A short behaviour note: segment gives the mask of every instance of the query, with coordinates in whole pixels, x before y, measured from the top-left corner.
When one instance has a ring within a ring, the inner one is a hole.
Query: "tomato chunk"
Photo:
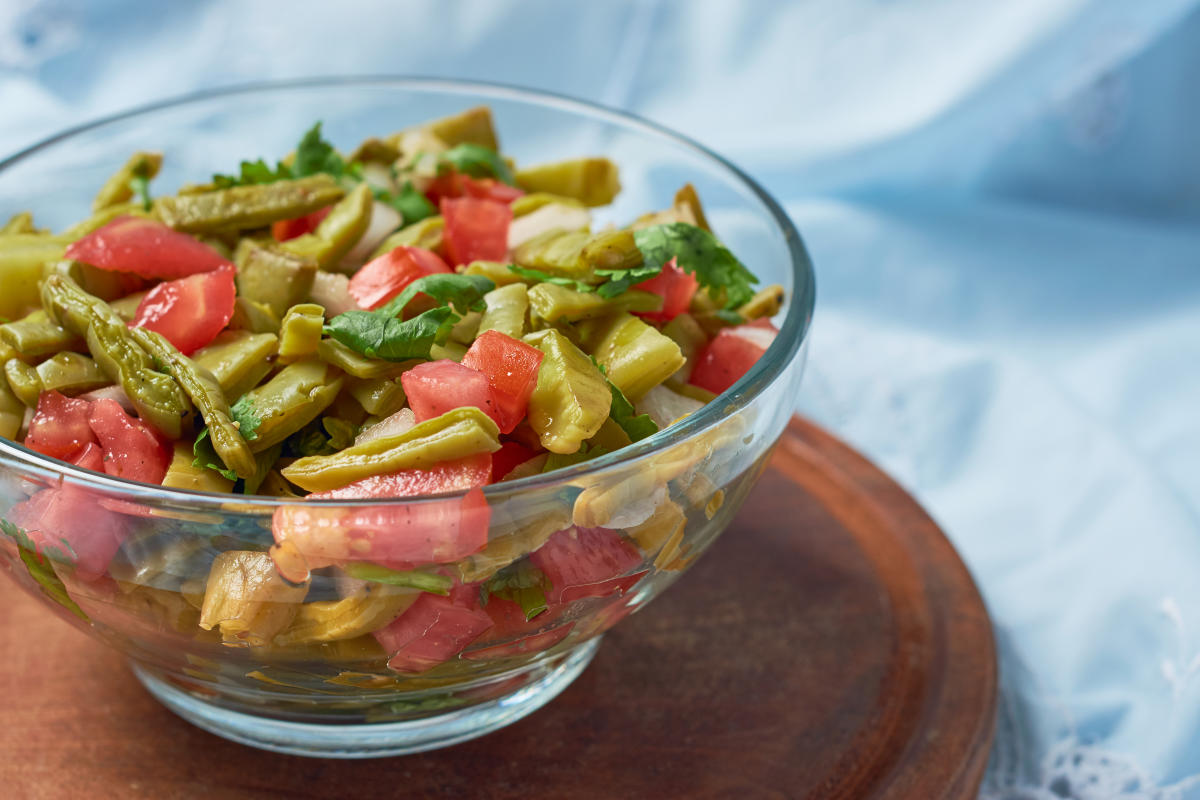
[[[78,577],[83,580],[92,580],[104,574],[126,535],[127,527],[119,516],[102,507],[91,493],[77,486],[66,484],[60,487],[43,489],[28,499],[13,506],[9,516],[12,523],[26,530],[40,552],[57,551],[75,564]]]
[[[627,589],[645,573],[626,575],[630,570],[641,564],[642,558],[637,548],[610,529],[573,527],[555,533],[543,546],[529,556],[532,563],[544,573],[553,587],[547,594],[548,601],[555,604],[568,603],[587,597],[602,597]]]
[[[473,343],[460,363],[485,375],[492,392],[493,407],[496,411],[495,418],[502,433],[510,433],[525,416],[528,402],[537,384],[538,371],[544,355],[542,351],[498,331],[490,330],[480,335]]]
[[[333,206],[327,206],[300,217],[274,222],[271,227],[272,235],[277,242],[286,241],[314,231],[330,212]]]
[[[492,454],[492,483],[498,482],[502,480],[519,465],[535,457],[537,453],[532,449],[517,441],[507,441],[502,443],[500,450]]]
[[[318,504],[296,504],[277,508],[273,520],[273,532],[276,543],[290,542],[312,569],[346,561],[365,560],[398,567],[455,561],[477,552],[486,545],[491,511],[480,488],[490,480],[491,462],[489,454],[480,454],[426,469],[414,469],[366,478],[341,488],[309,495],[311,499],[351,499],[415,497],[467,490],[462,496],[411,503],[381,504],[348,509],[324,507]]]
[[[98,442],[89,424],[92,403],[86,400],[66,397],[56,390],[40,393],[24,444],[30,449],[51,457],[67,461],[73,461],[82,454],[87,446]]]
[[[663,270],[659,275],[635,285],[633,288],[657,294],[663,298],[663,306],[660,311],[639,313],[642,317],[664,322],[669,321],[679,314],[687,311],[698,286],[698,281],[694,275],[679,268],[676,264],[676,259],[672,258],[663,266]]]
[[[554,646],[567,637],[575,626],[575,622],[554,626],[559,618],[553,611],[547,611],[528,621],[519,604],[503,597],[491,595],[483,608],[493,623],[486,641],[479,643],[486,646],[466,652],[463,657],[470,660],[481,660],[503,658],[544,651]]]
[[[435,205],[439,205],[443,198],[460,198],[465,196],[501,202],[507,204],[524,195],[524,191],[493,178],[475,178],[452,169],[446,169],[429,184],[425,192],[427,198]]]
[[[757,322],[723,329],[701,350],[688,382],[718,394],[728,389],[742,377],[764,353],[776,336],[777,331],[768,321]]]
[[[444,248],[451,264],[456,266],[478,260],[503,261],[507,255],[508,229],[513,217],[511,208],[505,203],[471,197],[441,199],[440,205],[441,213],[445,221],[444,236]]]
[[[401,374],[401,383],[409,404],[418,422],[431,419],[455,408],[475,406],[500,424],[499,413],[487,376],[476,370],[448,359],[440,359],[418,365]]]
[[[211,342],[226,327],[233,315],[236,301],[236,290],[233,267],[225,266],[212,271],[161,283],[151,289],[138,305],[132,324],[160,333],[184,354],[188,355]]]
[[[455,586],[447,597],[423,592],[401,616],[384,628],[374,633],[375,638],[389,654],[388,667],[396,671],[410,673],[424,672],[454,657],[493,625],[491,618],[478,605],[479,590],[477,584]]]
[[[349,293],[361,309],[372,310],[384,305],[414,281],[429,274],[448,273],[452,271],[436,253],[423,248],[399,246],[367,263],[354,274],[349,283]]]
[[[173,279],[232,265],[214,249],[190,236],[176,231],[158,221],[130,216],[121,216],[66,247],[66,257],[83,262],[102,269],[132,273],[148,278]]]
[[[162,482],[172,458],[172,450],[161,436],[146,422],[129,416],[116,400],[106,398],[93,402],[88,422],[104,453],[103,470],[111,475],[132,480],[155,484]]]

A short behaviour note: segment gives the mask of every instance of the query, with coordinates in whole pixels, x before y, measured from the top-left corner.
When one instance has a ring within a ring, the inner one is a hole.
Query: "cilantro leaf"
[[[526,560],[521,560],[500,570],[480,587],[480,600],[485,606],[490,595],[495,595],[519,604],[528,622],[549,609],[545,594],[550,584],[544,573]]]
[[[726,309],[733,309],[750,300],[753,295],[752,285],[759,281],[743,264],[708,231],[687,223],[677,222],[652,226],[634,231],[635,243],[642,253],[645,265],[661,267],[673,257],[681,269],[695,274],[699,283],[712,293],[724,289],[726,293]]]
[[[472,311],[482,311],[486,307],[482,296],[496,287],[493,281],[483,276],[451,273],[436,273],[423,276],[413,281],[398,295],[386,304],[373,312],[391,317],[399,315],[409,303],[419,294],[426,294],[442,305],[449,305],[462,314]]]
[[[69,560],[60,552],[43,548],[47,552],[39,553],[37,547],[24,530],[8,521],[0,518],[0,531],[14,540],[18,548],[18,554],[28,573],[47,596],[87,623],[89,618],[67,592],[65,585],[55,572],[49,558],[50,553],[54,552],[64,560]]]
[[[235,175],[213,174],[212,182],[216,188],[221,189],[239,186],[264,184],[291,178],[292,173],[289,167],[281,161],[274,170],[261,158],[253,162],[243,160],[240,164],[239,174]]]
[[[560,285],[581,292],[590,292],[597,291],[595,287],[577,280],[551,274],[537,269],[522,267],[512,263],[507,269],[523,279]]]
[[[616,269],[612,270],[602,269],[595,270],[595,274],[609,278],[608,282],[598,286],[597,293],[605,299],[611,299],[626,291],[641,282],[655,277],[661,274],[663,267],[661,264],[656,266],[648,265],[642,265],[627,269]]]
[[[624,395],[618,387],[605,377],[612,396],[610,416],[617,425],[623,429],[632,442],[636,442],[658,432],[659,428],[648,414],[637,414],[632,404]]]
[[[144,175],[139,175],[135,174],[129,181],[129,186],[145,211],[149,211],[153,205],[149,191],[149,179]]]
[[[431,202],[413,186],[412,181],[406,181],[398,194],[394,195],[385,191],[376,192],[376,198],[399,212],[402,218],[402,225],[407,226],[432,216],[436,216],[438,212]]]
[[[421,570],[401,571],[393,570],[376,564],[363,562],[350,562],[343,565],[343,570],[350,576],[357,579],[397,586],[408,587],[435,594],[447,595],[454,581],[449,577]]]
[[[194,459],[192,465],[197,468],[204,469],[211,469],[217,472],[227,479],[236,481],[238,477],[234,471],[227,469],[221,458],[217,455],[210,439],[208,427],[203,427],[194,442],[193,449]]]
[[[429,358],[431,345],[445,343],[452,327],[461,319],[450,307],[441,306],[427,311],[406,321],[377,311],[349,311],[332,318],[323,331],[342,344],[368,357],[394,361],[402,361],[415,358]]]
[[[459,172],[474,177],[493,177],[509,185],[515,185],[515,179],[512,171],[505,160],[494,150],[474,143],[462,143],[438,155],[440,162],[450,164]]]
[[[240,433],[246,441],[253,441],[258,438],[257,430],[261,424],[261,420],[255,412],[252,401],[244,394],[233,405],[230,410],[231,419],[238,427]]]

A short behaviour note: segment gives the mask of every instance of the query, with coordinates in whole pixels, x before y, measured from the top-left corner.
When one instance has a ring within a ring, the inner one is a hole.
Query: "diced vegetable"
[[[236,296],[233,266],[224,266],[212,271],[158,284],[145,296],[139,305],[133,321],[133,325],[160,333],[182,353],[188,355],[210,343],[226,327],[233,315]]]
[[[70,244],[66,249],[66,257],[103,269],[132,273],[149,278],[175,279],[232,265],[212,248],[157,221],[127,216],[121,216]]]
[[[463,358],[462,365],[484,374],[491,391],[491,404],[493,415],[502,433],[510,433],[526,415],[528,403],[537,385],[539,369],[545,355],[540,350],[512,337],[494,330],[480,333]]]
[[[381,307],[396,296],[412,282],[427,275],[453,272],[442,259],[432,251],[417,247],[399,246],[369,262],[356,272],[350,280],[348,290],[360,308],[371,310]]]
[[[398,620],[373,634],[389,655],[388,666],[393,670],[404,673],[419,673],[428,671],[458,654],[493,625],[491,618],[478,605],[478,591],[474,586],[467,585],[454,588],[448,598],[422,592],[417,600]]]
[[[604,597],[630,588],[645,573],[627,574],[643,562],[639,551],[616,532],[601,528],[573,528],[557,532],[540,548],[531,554],[530,561],[545,574],[552,588],[547,597],[551,603],[568,603],[587,597]]]
[[[507,253],[508,228],[512,218],[512,212],[508,205],[494,201],[468,197],[456,199],[446,199],[441,202],[440,210],[445,222],[445,249],[451,264],[456,266],[479,260],[503,260]]]
[[[747,372],[769,347],[778,332],[768,323],[755,324],[723,329],[700,353],[690,378],[690,383],[718,394],[728,389]]]

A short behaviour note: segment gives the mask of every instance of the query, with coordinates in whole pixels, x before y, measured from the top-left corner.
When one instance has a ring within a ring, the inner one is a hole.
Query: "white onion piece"
[[[371,218],[367,229],[354,246],[341,260],[338,266],[341,272],[352,273],[364,264],[371,254],[390,234],[401,226],[402,220],[400,213],[390,206],[375,200],[372,206]]]
[[[407,431],[416,425],[414,412],[410,409],[405,408],[361,431],[355,439],[354,444],[356,445],[382,438],[398,435]]]
[[[131,414],[135,413],[135,408],[132,402],[123,390],[119,385],[113,384],[84,393],[79,396],[83,400],[94,401],[102,399],[112,399],[117,401],[127,413]]]
[[[703,403],[674,391],[666,386],[661,384],[652,388],[634,405],[637,413],[649,415],[659,428],[664,428],[686,415],[694,412],[702,407]]]
[[[358,305],[350,294],[348,289],[349,279],[346,275],[323,271],[319,271],[315,274],[311,294],[312,300],[325,308],[328,316],[335,316],[344,312],[358,309]]]
[[[737,336],[747,341],[764,350],[768,349],[776,337],[778,332],[772,328],[767,328],[754,325],[744,325],[729,329],[730,334]]]
[[[655,512],[658,507],[666,501],[666,485],[656,487],[649,495],[644,495],[624,505],[609,518],[605,527],[616,529],[630,528],[646,522]]]
[[[556,229],[574,231],[588,228],[591,221],[591,214],[586,209],[561,203],[549,203],[523,216],[516,218],[510,223],[508,237],[508,246],[511,250],[541,234]]]
[[[382,190],[393,194],[397,192],[398,188],[389,165],[373,161],[363,163],[363,177],[365,182],[374,189]]]

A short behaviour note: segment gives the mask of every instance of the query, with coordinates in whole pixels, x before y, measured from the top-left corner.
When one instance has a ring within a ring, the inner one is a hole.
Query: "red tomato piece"
[[[148,278],[173,279],[232,265],[215,250],[191,236],[175,231],[159,221],[129,216],[121,216],[66,247],[65,257],[83,262],[102,269],[132,273]]]
[[[476,179],[469,176],[463,176],[463,189],[466,196],[496,201],[508,204],[520,197],[524,196],[525,192],[517,187],[511,186],[493,178]]]
[[[561,625],[563,606],[555,606],[528,620],[519,604],[502,596],[491,594],[483,608],[494,623],[484,641],[478,642],[482,648],[463,655],[467,659],[496,658],[549,648],[564,638],[574,626],[573,622]]]
[[[478,584],[455,586],[447,597],[423,592],[401,616],[384,628],[372,634],[389,654],[388,666],[395,671],[409,673],[424,672],[454,657],[492,626],[492,620],[478,605]]]
[[[758,321],[754,323],[723,329],[701,350],[689,380],[692,384],[718,394],[728,389],[742,377],[764,353],[776,336],[777,331],[768,321]]]
[[[123,541],[127,528],[118,516],[98,505],[96,497],[86,490],[74,485],[66,484],[60,487],[41,490],[28,499],[13,506],[8,519],[25,530],[40,552],[59,551],[75,564],[77,577],[83,580],[93,580],[103,574]]]
[[[89,421],[90,427],[96,436],[104,453],[103,469],[110,475],[156,485],[162,482],[172,458],[172,450],[161,436],[146,422],[129,416],[115,399],[104,399],[93,402]]]
[[[56,391],[49,391],[40,393],[24,444],[28,448],[48,456],[66,461],[72,461],[83,453],[87,445],[97,441],[88,423],[91,410],[91,402],[78,398],[69,398]]]
[[[471,197],[440,200],[440,210],[445,222],[444,235],[444,248],[452,265],[466,264],[477,260],[500,261],[506,260],[508,229],[513,217],[512,210],[506,203]]]
[[[638,315],[645,318],[665,322],[688,310],[691,301],[698,287],[698,281],[694,275],[677,267],[675,257],[663,265],[663,270],[659,275],[635,285],[633,288],[654,293],[663,297],[663,308],[658,312],[646,312]]]
[[[492,454],[492,484],[500,481],[519,465],[535,457],[537,453],[519,442],[513,441],[507,441],[502,443],[500,450]]]
[[[211,342],[226,327],[234,313],[236,292],[233,267],[222,267],[213,271],[194,275],[158,284],[141,300],[132,324],[160,333],[184,354],[188,355]]]
[[[502,433],[510,433],[525,417],[528,401],[536,387],[538,373],[544,354],[538,349],[498,331],[490,330],[480,335],[473,343],[463,358],[461,364],[485,375],[492,392],[493,405],[496,411],[495,418]]]
[[[448,359],[441,359],[417,365],[401,374],[401,384],[418,423],[438,416],[455,408],[474,406],[501,424],[494,396],[487,377],[481,372]]]
[[[272,224],[271,229],[273,238],[280,243],[314,231],[330,212],[333,206],[329,206],[300,217],[278,221]]]
[[[367,478],[341,488],[309,495],[311,499],[340,499],[413,497],[467,490],[465,495],[412,503],[381,504],[348,509],[331,508],[316,504],[299,504],[280,507],[274,514],[273,531],[276,543],[290,542],[312,569],[346,561],[363,560],[398,566],[451,562],[473,554],[486,546],[491,511],[480,488],[489,481],[491,472],[490,455],[482,454],[444,463],[427,470],[413,469]]]
[[[99,445],[92,443],[88,443],[83,450],[71,460],[73,464],[79,467],[97,472],[104,473],[104,459],[103,452]]]
[[[546,598],[552,604],[567,603],[587,597],[602,597],[629,589],[642,575],[626,575],[630,570],[642,563],[642,558],[637,548],[610,529],[573,527],[555,533],[543,546],[529,556],[532,563],[545,574],[552,587]]]
[[[429,274],[453,272],[436,253],[422,248],[400,246],[367,263],[354,274],[349,283],[349,292],[361,309],[372,310],[383,306],[414,281]]]

